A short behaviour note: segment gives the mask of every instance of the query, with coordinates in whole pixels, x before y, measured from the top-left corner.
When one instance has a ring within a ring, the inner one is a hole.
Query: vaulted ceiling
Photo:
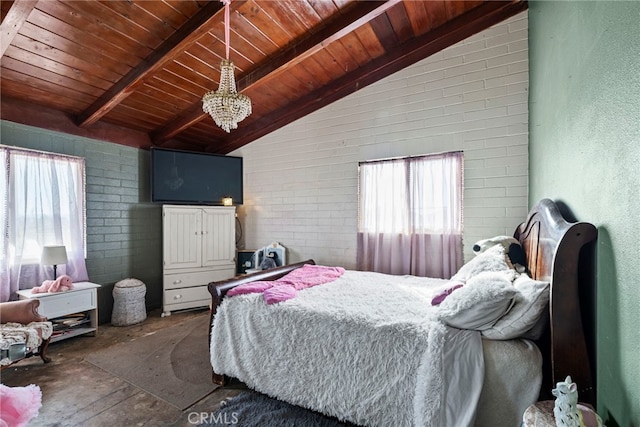
[[[186,0],[63,1],[55,0],[1,0],[1,119],[141,148],[158,146],[216,153],[229,152],[528,8],[526,1],[484,1],[406,0],[370,1],[338,0],[233,0],[230,6],[230,59],[235,63],[238,91],[251,98],[253,113],[229,133],[219,128],[202,109],[202,95],[218,88],[221,59],[225,57],[224,8],[220,1]]]

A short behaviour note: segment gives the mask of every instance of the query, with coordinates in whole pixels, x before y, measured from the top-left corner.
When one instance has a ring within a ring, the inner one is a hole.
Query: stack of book
[[[90,319],[88,313],[77,313],[71,314],[50,320],[53,325],[53,336],[60,335],[65,333],[72,329],[79,327],[81,325],[89,323]]]

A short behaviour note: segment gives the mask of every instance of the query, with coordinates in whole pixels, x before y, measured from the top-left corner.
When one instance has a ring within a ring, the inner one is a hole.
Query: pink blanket
[[[29,385],[25,387],[10,387],[0,384],[0,427],[26,427],[31,419],[37,417],[42,404],[42,392],[38,385]]]
[[[282,277],[273,281],[258,281],[240,285],[230,290],[226,296],[230,296],[253,293],[262,293],[267,304],[272,304],[294,298],[299,290],[334,281],[344,273],[345,269],[341,267],[332,267],[307,264],[294,270]]]

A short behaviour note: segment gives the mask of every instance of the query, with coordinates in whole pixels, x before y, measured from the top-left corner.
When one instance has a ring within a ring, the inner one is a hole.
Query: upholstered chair
[[[53,330],[52,323],[38,313],[38,307],[40,302],[37,298],[0,303],[0,370],[24,358],[39,354],[45,364],[51,359],[45,355]]]

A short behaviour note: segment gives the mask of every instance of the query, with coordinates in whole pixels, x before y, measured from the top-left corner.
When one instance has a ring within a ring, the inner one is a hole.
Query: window
[[[0,183],[0,199],[5,201],[0,208],[0,225],[3,231],[3,240],[0,249],[0,301],[7,301],[19,289],[40,285],[43,280],[53,278],[52,267],[39,265],[43,245],[64,245],[67,250],[68,263],[58,267],[58,275],[67,274],[75,281],[87,280],[85,262],[85,166],[83,158],[33,151],[0,145],[0,163],[4,166]]]
[[[393,274],[410,274],[433,277],[449,278],[462,265],[462,203],[463,181],[463,152],[452,152],[443,154],[363,162],[359,163],[359,196],[357,268]]]

